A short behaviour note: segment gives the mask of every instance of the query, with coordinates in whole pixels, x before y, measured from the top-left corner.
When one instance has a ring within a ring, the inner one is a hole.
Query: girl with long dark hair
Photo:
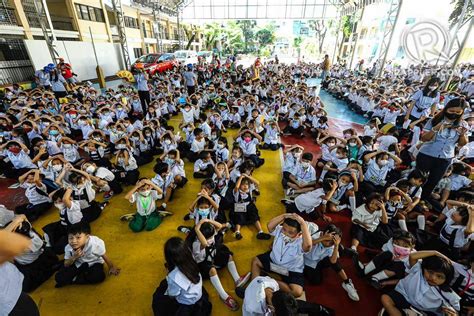
[[[162,315],[166,316],[171,315],[182,315],[207,316],[211,314],[212,306],[208,299],[208,295],[202,284],[202,279],[197,265],[187,244],[180,237],[173,237],[168,239],[164,246],[165,266],[168,271],[168,275],[160,284],[153,296],[152,308],[155,316]]]
[[[409,120],[414,121],[418,120],[422,116],[428,117],[435,109],[435,105],[440,102],[440,92],[438,91],[440,84],[440,79],[432,76],[423,88],[414,93],[411,98],[411,104],[408,109],[407,113],[405,117],[405,121]]]

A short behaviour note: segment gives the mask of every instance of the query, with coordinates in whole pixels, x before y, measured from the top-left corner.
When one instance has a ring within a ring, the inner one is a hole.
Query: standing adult
[[[324,57],[324,59],[321,65],[323,71],[322,72],[322,77],[321,75],[322,81],[325,81],[326,78],[330,69],[331,64],[329,58],[330,57],[326,54]]]
[[[197,78],[194,72],[193,73],[193,68],[192,64],[188,64],[187,66],[187,70],[184,72],[183,77],[185,81],[185,84],[187,88],[188,95],[191,95],[195,93],[196,92]]]
[[[43,89],[49,90],[51,87],[50,76],[51,68],[50,68],[47,66],[43,67],[45,68],[36,71],[35,74],[35,80],[37,84],[40,88],[45,88]]]
[[[68,63],[65,63],[64,58],[60,57],[59,60],[59,62],[57,66],[58,69],[61,73],[64,78],[71,87],[74,87],[76,84],[76,79],[74,78],[74,74],[72,70],[72,66]]]
[[[66,87],[67,83],[65,79],[58,69],[53,68],[50,73],[50,77],[51,87],[58,102],[60,98],[63,98],[67,96],[67,91]]]
[[[433,118],[428,121],[424,128],[424,132],[421,138],[423,143],[417,156],[416,163],[417,168],[429,174],[428,178],[423,187],[422,198],[429,198],[433,190],[441,179],[454,158],[456,145],[460,148],[467,143],[467,123],[462,119],[464,111],[468,104],[463,97],[449,100],[444,109]]]
[[[151,99],[148,84],[148,76],[146,72],[142,69],[137,69],[135,74],[134,77],[137,84],[137,86],[139,97],[143,111],[143,113],[147,113],[147,108],[150,104],[151,103]]]

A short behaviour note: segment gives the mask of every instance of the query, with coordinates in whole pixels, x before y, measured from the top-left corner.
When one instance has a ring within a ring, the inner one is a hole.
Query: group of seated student
[[[241,307],[221,282],[218,271],[226,266],[233,279],[237,296],[243,298],[243,315],[334,315],[332,308],[302,300],[304,285],[323,283],[324,269],[330,267],[336,272],[350,300],[359,301],[359,294],[341,262],[340,256],[351,256],[358,276],[382,292],[381,302],[387,315],[401,315],[411,309],[431,315],[470,315],[473,311],[474,287],[473,279],[474,197],[472,180],[474,104],[471,100],[474,68],[462,69],[462,79],[448,91],[439,91],[446,78],[413,76],[407,69],[405,76],[388,69],[380,79],[334,65],[322,86],[337,97],[345,99],[357,111],[370,117],[363,130],[346,129],[341,134],[330,132],[327,113],[315,87],[308,87],[305,81],[322,73],[316,64],[286,65],[271,61],[260,67],[258,79],[254,70],[230,65],[203,67],[201,59],[196,68],[185,66],[149,78],[143,72],[135,75],[148,81],[150,99],[141,98],[129,83],[101,92],[87,86],[78,86],[65,98],[57,99],[46,88],[21,91],[8,99],[0,116],[0,167],[4,177],[19,180],[11,188],[22,187],[27,203],[15,206],[14,211],[0,207],[0,225],[6,231],[22,234],[32,240],[27,249],[15,256],[13,262],[0,265],[0,280],[23,283],[16,296],[0,306],[0,312],[17,316],[30,292],[54,275],[57,288],[72,284],[93,284],[105,281],[104,262],[109,274],[118,275],[120,270],[106,254],[104,241],[91,234],[90,223],[98,219],[112,197],[123,192],[136,211],[121,217],[133,232],[154,231],[172,212],[168,206],[175,191],[187,187],[185,163],[194,165],[192,177],[202,182],[198,192],[186,192],[195,196],[178,229],[184,237],[173,237],[164,244],[165,266],[168,273],[154,293],[152,307],[155,315],[210,315],[212,307],[202,283],[207,278],[224,304],[233,312]],[[284,149],[282,184],[286,197],[282,201],[286,210],[266,223],[261,223],[256,201],[260,194],[259,181],[252,173],[266,162],[259,151]],[[255,228],[257,241],[273,239],[271,250],[253,258],[248,273],[240,274],[234,260],[234,252],[224,244],[224,235],[230,231],[237,242],[248,233],[247,225]],[[320,147],[321,156],[297,144],[282,146],[279,135],[308,136]],[[332,219],[331,213],[341,212],[352,220],[351,243],[343,246],[341,225]],[[52,209],[54,204],[59,220],[43,227],[43,233],[34,228],[34,221]],[[150,179],[140,175],[140,167],[152,163],[155,175]],[[371,260],[363,263],[359,255],[363,248],[370,248]],[[179,113],[181,121],[177,130],[167,121]],[[194,75],[197,87],[185,87]],[[95,199],[102,192],[105,203]],[[232,128],[235,138],[225,136]]]

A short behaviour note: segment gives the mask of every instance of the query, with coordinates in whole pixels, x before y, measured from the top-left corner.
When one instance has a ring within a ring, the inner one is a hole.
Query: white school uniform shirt
[[[31,243],[27,250],[21,254],[15,257],[14,261],[21,265],[25,265],[33,263],[44,251],[43,246],[44,242],[42,238],[35,232],[34,231],[30,231],[29,235]]]
[[[242,137],[240,137],[236,139],[236,141],[239,145],[239,146],[243,150],[244,156],[248,156],[256,154],[257,146],[259,144],[259,140],[256,138],[252,138],[250,142],[248,143],[245,142]]]
[[[160,198],[157,191],[155,190],[151,190],[150,194],[146,197],[142,195],[138,192],[136,192],[132,195],[130,199],[130,203],[134,203],[136,202],[137,209],[137,213],[142,216],[147,216],[154,212],[156,208],[156,202],[154,202]]]
[[[225,148],[218,148],[216,147],[215,151],[216,157],[216,161],[219,162],[227,162],[229,158],[229,152],[228,148],[224,147]]]
[[[338,158],[336,152],[337,152],[337,148],[334,148],[331,152],[331,157],[330,161],[335,165],[338,171],[340,171],[346,168],[349,162],[348,158]]]
[[[277,281],[267,276],[258,276],[250,282],[245,291],[245,296],[242,309],[243,316],[268,316],[268,309],[266,300],[265,289],[270,288],[274,292],[279,291],[279,286]]]
[[[29,203],[33,205],[37,205],[39,204],[52,202],[48,195],[46,185],[42,183],[40,187],[38,188],[35,183],[31,183],[23,182],[20,187],[24,188],[25,190],[25,195],[28,199]],[[45,193],[44,195],[37,192],[39,191],[36,190],[40,190]]]
[[[194,121],[194,109],[192,108],[188,111],[187,112],[184,108],[181,110],[183,117],[184,124],[185,123],[193,123]]]
[[[334,246],[326,247],[321,243],[317,243],[317,244],[313,246],[310,252],[304,254],[304,261],[305,265],[311,268],[315,269],[319,262],[325,258],[328,257],[332,256],[332,255],[334,251]],[[318,238],[322,236],[322,232],[316,232],[312,237],[313,240]]]
[[[329,150],[330,148],[327,144],[323,144],[319,147],[321,147],[321,155],[322,153],[321,159],[325,160],[327,162],[332,160],[332,156],[330,150]]]
[[[264,143],[269,144],[277,144],[279,139],[279,133],[277,129],[276,128],[272,128],[268,125],[264,128],[266,128],[266,131],[264,139]]]
[[[107,181],[112,181],[115,179],[115,175],[109,170],[107,168],[101,167],[97,167],[97,169],[95,172],[94,176],[104,180]]]
[[[300,273],[302,273],[304,269],[304,254],[302,246],[303,244],[303,239],[300,237],[293,241],[289,243],[285,243],[283,239],[283,235],[281,232],[282,228],[279,224],[271,234],[274,238],[270,258],[273,263],[277,265],[285,268],[289,271]]]
[[[398,139],[395,137],[391,135],[385,135],[378,138],[377,141],[379,145],[378,148],[379,150],[388,151],[388,149],[390,145],[398,143]]]
[[[205,123],[202,123],[200,127],[204,133],[206,137],[210,137],[211,133],[212,135],[212,130],[208,123],[207,122],[203,122]]]
[[[434,313],[436,315],[444,315],[440,308],[444,306],[449,306],[458,311],[460,310],[460,297],[454,292],[443,292],[437,287],[429,285],[424,277],[421,265],[421,260],[410,269],[410,270],[407,276],[401,280],[400,280],[395,289],[398,292],[414,307],[420,310]]]
[[[456,210],[456,208],[450,209],[446,207],[444,208],[443,213],[446,217],[445,223],[441,230],[439,237],[447,246],[450,242],[443,233],[445,232],[450,235],[454,232],[455,228],[457,230],[454,239],[453,248],[459,248],[463,247],[468,244],[472,240],[474,240],[474,232],[466,236],[465,234],[466,226],[460,225],[455,224],[451,217]]]
[[[188,305],[193,305],[201,299],[202,295],[202,278],[200,275],[200,281],[196,284],[192,283],[179,269],[180,268],[176,267],[166,276],[168,287],[166,291],[167,296],[174,297],[179,304]]]
[[[23,151],[23,149],[20,149],[20,152],[16,155],[9,151],[10,150],[5,149],[2,155],[7,157],[14,167],[16,169],[27,168],[32,169],[36,169],[37,167],[32,161],[28,154]]]
[[[196,172],[204,170],[210,165],[214,165],[214,162],[211,160],[207,162],[204,161],[200,159],[198,159],[194,164],[194,172]]]
[[[364,127],[364,131],[363,135],[366,136],[374,137],[377,133],[377,128],[375,127],[371,128],[369,125],[365,125]]]
[[[367,167],[367,169],[364,175],[364,179],[371,182],[376,185],[385,185],[386,181],[386,177],[389,171],[393,169],[394,167],[394,161],[391,159],[389,159],[387,164],[382,167],[380,167],[377,163],[375,158],[373,158],[368,162]]]
[[[80,156],[77,147],[78,149],[78,146],[74,144],[67,144],[71,146],[69,147],[62,143],[60,151],[63,153],[65,159],[69,162],[75,162],[80,159]]]
[[[172,174],[173,178],[176,176],[186,177],[184,166],[184,162],[180,159],[177,163],[176,159],[171,165],[170,163],[170,173]]]
[[[393,112],[386,108],[385,108],[383,120],[383,123],[386,124],[390,123],[394,125],[396,124],[396,120],[399,115],[400,115],[401,111],[399,110],[393,111]]]
[[[104,259],[102,257],[106,252],[105,244],[103,240],[95,236],[90,235],[83,249],[83,255],[74,261],[74,265],[79,268],[83,263],[87,263],[89,267],[97,263],[102,264],[104,263]],[[68,244],[65,247],[65,251],[64,258],[65,260],[69,259],[73,257],[75,252],[73,248]]]
[[[468,178],[462,175],[456,174],[452,174],[449,178],[451,181],[451,186],[450,190],[453,191],[457,191],[463,188],[470,186],[470,185],[472,181]]]
[[[7,261],[0,265],[0,315],[9,315],[15,306],[22,292],[22,285],[24,277],[22,273],[18,269],[15,265]]]
[[[311,213],[314,209],[320,205],[325,194],[324,190],[321,188],[319,188],[312,191],[307,192],[299,195],[295,198],[295,204],[297,208],[300,212]]]
[[[158,174],[154,175],[156,176],[152,178],[151,181],[155,184],[160,188],[161,188],[164,193],[168,187],[173,183],[173,177],[170,172],[170,174],[167,175],[165,179],[164,179]]]
[[[380,210],[376,211],[372,213],[369,213],[366,208],[366,204],[363,204],[355,209],[355,210],[352,214],[352,223],[356,220],[360,221],[362,223],[366,224],[368,227],[368,231],[373,232],[375,231],[381,220],[382,215],[382,211]]]
[[[474,158],[474,141],[472,141],[467,144],[460,149],[458,157],[470,158]]]
[[[69,208],[66,207],[61,210],[60,211],[60,217],[65,217],[67,216],[68,221],[72,224],[78,223],[82,220],[83,216],[80,205],[81,204],[77,201],[71,201],[71,207]],[[66,223],[61,220],[61,224],[63,225],[67,225]]]
[[[118,165],[121,167],[126,171],[129,171],[138,169],[138,167],[137,163],[135,159],[132,155],[129,155],[128,160],[128,165],[125,165],[125,161],[121,162],[119,160]]]
[[[206,142],[204,138],[203,138],[199,141],[196,139],[193,140],[191,146],[191,151],[196,152],[194,153],[202,152],[200,151],[204,150]]]
[[[293,152],[289,152],[285,154],[285,156],[283,168],[283,172],[288,172],[292,173],[293,171],[296,167],[298,163],[298,159],[291,153]]]
[[[308,183],[316,181],[316,172],[314,167],[313,166],[309,166],[306,170],[300,162],[293,170],[292,174],[294,175],[297,180],[304,183]]]

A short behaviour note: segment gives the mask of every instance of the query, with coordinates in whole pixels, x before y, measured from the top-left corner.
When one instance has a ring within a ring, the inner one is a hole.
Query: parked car
[[[198,62],[197,58],[197,54],[195,51],[187,50],[177,50],[179,51],[175,51],[174,54],[179,63],[182,64],[186,65],[187,64],[195,64]]]
[[[178,61],[176,59],[174,54],[170,53],[165,53],[161,54],[150,54],[144,55],[138,58],[131,67],[133,72],[136,69],[141,68],[145,70],[148,74],[152,76],[156,73],[161,73],[166,71],[171,70],[178,65]]]

